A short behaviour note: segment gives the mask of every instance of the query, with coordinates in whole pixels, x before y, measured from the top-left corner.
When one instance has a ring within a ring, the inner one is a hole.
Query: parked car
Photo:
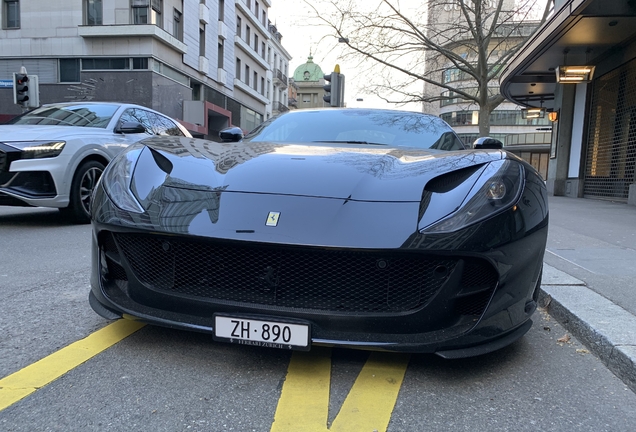
[[[56,207],[76,223],[88,223],[90,219],[89,208],[91,194],[106,165],[121,151],[131,144],[150,136],[175,136],[190,137],[189,132],[177,122],[156,111],[138,105],[107,102],[73,102],[48,104],[12,119],[8,124],[0,125],[0,205]]]
[[[131,146],[117,157],[105,171],[94,197],[91,291],[88,300],[95,311],[110,320],[123,317],[160,325],[210,333],[215,340],[258,346],[306,350],[315,345],[384,350],[434,353],[447,358],[474,356],[504,347],[522,336],[530,328],[537,301],[548,228],[548,205],[545,184],[533,166],[500,149],[465,149],[453,130],[438,117],[401,111],[355,109],[294,110],[267,121],[244,137],[238,127],[220,132],[224,143],[173,137],[153,137]]]

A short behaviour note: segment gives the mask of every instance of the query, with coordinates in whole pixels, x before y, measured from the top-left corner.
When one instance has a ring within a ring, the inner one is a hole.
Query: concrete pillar
[[[576,89],[576,85],[561,85],[557,84],[555,91],[555,110],[559,110],[559,117],[558,121],[554,123],[552,139],[551,150],[551,157],[548,167],[548,179],[546,183],[549,195],[558,196],[562,196],[566,195],[566,182],[568,178],[568,173],[572,135],[572,130],[574,110],[574,105]],[[552,158],[554,152],[556,157]]]
[[[636,183],[629,185],[628,198],[628,205],[632,205],[636,206]]]

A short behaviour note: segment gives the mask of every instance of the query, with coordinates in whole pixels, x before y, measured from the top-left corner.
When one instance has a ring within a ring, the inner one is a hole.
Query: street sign
[[[3,79],[1,80],[0,81],[0,88],[13,88],[13,80],[9,79],[7,80]]]

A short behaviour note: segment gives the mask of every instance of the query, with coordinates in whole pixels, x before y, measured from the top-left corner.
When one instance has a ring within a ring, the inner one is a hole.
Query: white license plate
[[[222,340],[240,344],[279,348],[295,349],[309,349],[309,326],[305,324],[296,324],[282,322],[268,321],[215,315],[214,337]]]

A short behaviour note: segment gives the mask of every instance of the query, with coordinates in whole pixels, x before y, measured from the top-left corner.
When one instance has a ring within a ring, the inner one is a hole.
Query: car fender
[[[58,189],[58,195],[63,195],[68,198],[70,188],[74,175],[81,163],[88,159],[103,160],[107,164],[113,159],[116,154],[108,151],[102,146],[91,144],[84,147],[70,156],[69,162],[65,171],[62,177],[58,177],[62,179],[61,183],[56,185]]]

